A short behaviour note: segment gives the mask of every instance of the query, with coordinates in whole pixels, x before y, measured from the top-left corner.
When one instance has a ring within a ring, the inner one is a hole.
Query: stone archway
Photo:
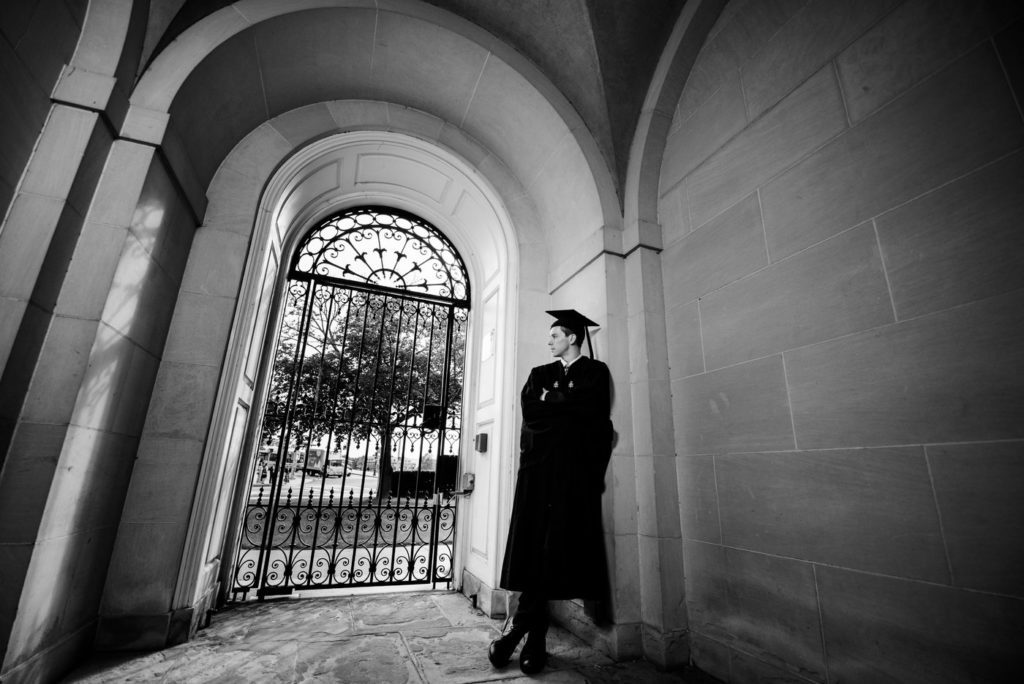
[[[464,528],[464,540],[476,539],[484,560],[468,564],[472,570],[494,582],[497,534],[485,521],[496,519],[475,504],[501,506],[508,497],[509,480],[499,475],[512,466],[475,454],[468,446],[473,434],[481,429],[494,430],[500,442],[510,442],[513,405],[493,403],[493,396],[506,394],[510,365],[501,361],[512,357],[511,347],[502,341],[515,339],[520,246],[529,246],[529,238],[516,235],[503,199],[487,181],[472,175],[472,169],[450,152],[395,132],[361,131],[324,138],[297,153],[282,166],[268,184],[257,215],[247,275],[253,274],[252,284],[273,282],[278,297],[284,282],[277,263],[286,263],[297,239],[312,222],[333,211],[362,202],[383,203],[423,215],[449,235],[466,258],[472,282],[481,284],[474,292],[473,308],[481,313],[472,320],[467,368],[465,429],[463,449],[464,468],[476,474],[483,497],[465,502],[459,518],[474,522]],[[250,340],[249,370],[242,373],[234,398],[221,393],[214,418],[238,400],[260,406],[262,388],[259,371],[253,383],[252,359],[259,359],[264,375],[270,361],[265,328],[275,315],[267,312],[253,321],[255,335],[243,334],[239,341]],[[507,331],[485,360],[482,349],[491,328]],[[261,416],[252,414],[244,445],[251,442]],[[199,502],[193,513],[193,531],[203,531]],[[525,268],[527,275],[535,278],[540,272],[540,261]],[[227,458],[245,458],[251,455],[243,446],[241,454],[228,454]],[[466,567],[465,546],[460,546],[459,565]],[[256,310],[270,308],[266,297]],[[240,300],[239,311],[253,309]],[[247,463],[240,461],[232,466],[244,469]],[[231,505],[230,499],[217,506]],[[507,446],[500,453],[512,453]]]
[[[202,344],[215,344],[224,349],[211,416],[201,429],[205,443],[202,460],[195,464],[196,494],[191,506],[177,514],[190,519],[183,560],[175,579],[174,605],[189,609],[196,623],[216,599],[218,577],[228,570],[221,558],[231,525],[236,480],[259,422],[261,402],[260,369],[268,364],[267,336],[272,333],[283,277],[280,267],[307,225],[325,214],[354,203],[377,202],[417,212],[445,230],[465,256],[475,283],[474,307],[481,311],[471,328],[465,440],[480,431],[493,432],[496,456],[482,456],[464,447],[481,495],[467,502],[462,518],[481,521],[466,528],[457,563],[492,586],[496,583],[499,536],[496,529],[510,498],[513,404],[493,401],[495,396],[512,395],[507,386],[516,375],[513,347],[522,299],[534,299],[531,287],[518,287],[521,277],[543,282],[543,246],[531,227],[537,225],[528,205],[517,201],[522,192],[510,174],[491,173],[496,182],[484,178],[460,156],[436,143],[394,132],[365,130],[324,137],[295,151],[283,149],[273,121],[251,133],[226,160],[209,190],[210,203],[205,222],[196,234],[169,339],[187,339],[189,330],[201,329]],[[174,429],[163,422],[160,442],[144,440],[138,455],[140,463],[160,460]],[[181,393],[177,384],[157,382],[152,403],[158,407],[174,405]],[[114,555],[111,574],[130,573],[137,564],[137,555]],[[177,363],[178,379],[210,374],[209,361],[198,360],[191,371]],[[336,106],[366,107],[367,103],[332,103]],[[486,507],[480,515],[472,510],[476,500]],[[533,256],[528,264],[520,263],[521,252]],[[142,512],[125,509],[125,515],[133,518]],[[128,499],[149,506],[153,499]],[[426,115],[409,111],[410,121]],[[233,315],[222,307],[232,303]]]

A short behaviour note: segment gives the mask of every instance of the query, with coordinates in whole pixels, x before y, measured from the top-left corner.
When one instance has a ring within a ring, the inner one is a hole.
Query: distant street
[[[281,489],[279,501],[286,501],[290,491],[293,503],[301,493],[304,501],[308,499],[310,491],[312,488],[314,503],[318,502],[322,486],[324,501],[328,500],[333,489],[335,503],[342,495],[347,500],[350,494],[356,499],[369,497],[371,492],[376,493],[380,479],[374,474],[361,471],[354,471],[345,476],[330,476],[325,479],[318,476],[296,474],[284,482]],[[263,502],[268,500],[271,485],[268,477],[263,483],[258,479],[251,485],[249,499],[250,503],[254,503],[260,495],[261,489]]]

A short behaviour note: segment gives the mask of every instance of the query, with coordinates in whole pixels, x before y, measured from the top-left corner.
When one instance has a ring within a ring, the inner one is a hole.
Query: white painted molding
[[[498,289],[501,306],[496,360],[503,372],[497,378],[498,412],[491,419],[501,437],[495,441],[495,463],[514,460],[515,390],[515,344],[519,315],[518,285],[521,277],[544,279],[546,263],[520,263],[519,246],[524,240],[535,245],[541,240],[534,227],[515,225],[502,196],[520,194],[519,186],[496,188],[477,168],[433,142],[393,132],[359,131],[328,136],[289,154],[268,179],[255,215],[249,252],[242,279],[203,458],[174,599],[174,608],[191,605],[210,589],[203,579],[213,549],[207,550],[209,539],[218,536],[212,528],[218,500],[225,494],[215,486],[227,455],[233,407],[242,382],[250,338],[262,345],[261,378],[272,364],[273,344],[289,256],[308,229],[327,214],[362,203],[380,203],[415,212],[445,232],[465,259],[471,280],[473,309],[480,309],[483,294]],[[411,161],[446,177],[454,190],[432,198],[414,188],[415,179],[406,178],[407,183],[356,183],[354,175],[347,175],[357,157],[368,151]],[[275,245],[281,249],[281,267],[277,273],[274,310],[264,331],[251,332],[267,251]],[[467,395],[462,454],[472,453],[476,377],[481,335],[471,316],[465,383]],[[496,538],[504,528],[502,512],[511,500],[513,482],[502,481],[500,496],[464,501],[459,516],[478,515],[490,523],[489,535]],[[258,434],[266,380],[248,391],[254,396],[244,443],[251,444]],[[212,205],[246,201],[232,196],[230,187],[219,188],[217,176],[209,189]],[[244,140],[223,163],[228,166],[258,152]],[[246,467],[247,455],[227,465],[225,485],[233,487],[239,467]],[[484,213],[462,215],[459,208],[469,195]],[[328,169],[306,193],[302,189],[316,169]],[[465,563],[467,536],[463,535],[457,550],[457,563]],[[278,222],[287,208],[289,214],[283,232]],[[484,572],[495,579],[501,568],[494,566]],[[235,558],[221,558],[221,565],[229,568]],[[321,185],[327,179],[334,183],[333,188]],[[229,494],[238,506],[237,493]],[[488,563],[497,564],[493,554]]]

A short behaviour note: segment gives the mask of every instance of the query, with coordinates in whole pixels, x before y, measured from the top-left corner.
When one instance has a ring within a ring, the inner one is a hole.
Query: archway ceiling
[[[645,0],[641,3],[613,0],[425,0],[488,31],[534,63],[574,107],[593,136],[616,181],[621,196],[629,149],[644,97],[659,56],[685,0]],[[288,109],[319,100],[346,98],[383,99],[419,108],[458,123],[464,112],[437,111],[415,94],[418,83],[436,89],[439,84],[423,77],[419,68],[403,69],[399,61],[361,81],[354,72],[367,66],[374,52],[373,10],[348,10],[346,14],[311,22],[296,15],[275,20],[229,40],[223,47],[222,78],[237,77],[251,97],[267,100],[262,116],[240,101],[220,103],[221,115],[237,115],[232,124],[255,124]],[[147,62],[181,33],[210,14],[232,3],[227,0],[151,0],[143,63]],[[474,56],[446,53],[451,35],[430,32],[402,37],[420,61],[425,54],[438,61],[439,68],[452,68],[453,82],[445,86],[446,95],[458,95],[467,89],[461,61]],[[247,67],[254,63],[264,70],[266,97],[259,96],[261,74]],[[201,177],[209,178],[201,160],[194,160]],[[445,57],[461,64],[445,63]]]

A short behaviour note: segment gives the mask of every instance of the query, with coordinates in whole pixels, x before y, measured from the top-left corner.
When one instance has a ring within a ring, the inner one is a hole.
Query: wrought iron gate
[[[432,226],[411,214],[378,207],[360,207],[325,220],[307,235],[293,260],[258,453],[255,457],[234,571],[233,593],[267,595],[308,588],[451,583],[455,526],[454,494],[461,434],[462,385],[470,288],[463,263],[452,244]]]

